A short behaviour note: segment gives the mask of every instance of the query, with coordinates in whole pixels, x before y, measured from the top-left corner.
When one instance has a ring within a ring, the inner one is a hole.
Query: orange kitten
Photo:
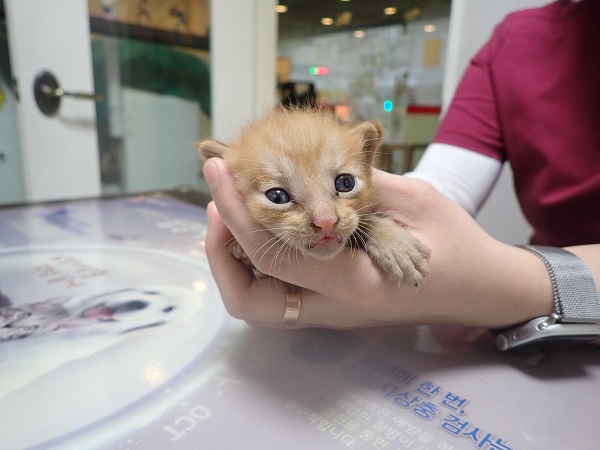
[[[238,143],[231,145],[212,140],[201,141],[197,147],[203,158],[217,157],[225,159],[252,218],[269,230],[286,245],[286,254],[280,253],[280,257],[297,257],[297,252],[310,258],[326,259],[338,254],[346,246],[363,248],[383,271],[396,280],[418,285],[427,273],[428,249],[418,240],[389,218],[378,212],[371,186],[371,166],[375,153],[381,144],[382,128],[374,122],[366,122],[356,125],[341,123],[330,112],[298,109],[278,109],[245,128],[241,133]],[[238,250],[236,257],[242,256]]]

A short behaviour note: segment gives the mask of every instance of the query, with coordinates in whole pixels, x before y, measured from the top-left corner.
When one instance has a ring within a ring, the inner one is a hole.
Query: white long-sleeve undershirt
[[[466,149],[446,144],[434,143],[429,146],[415,169],[405,175],[425,181],[432,185],[439,191],[457,203],[473,216],[476,214],[487,198],[497,180],[502,168],[502,163],[494,158],[488,157]]]

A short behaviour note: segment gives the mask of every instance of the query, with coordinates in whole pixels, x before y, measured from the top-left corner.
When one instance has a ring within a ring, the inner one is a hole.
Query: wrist
[[[547,341],[566,340],[590,341],[597,339],[600,335],[600,301],[596,284],[593,273],[583,260],[575,254],[565,249],[555,247],[535,246],[523,246],[523,248],[541,260],[545,267],[552,287],[553,299],[553,311],[550,315],[537,316],[526,322],[518,325],[499,334],[496,339],[496,344],[500,350],[507,350],[527,345],[543,343]]]
[[[524,249],[502,243],[495,256],[491,254],[489,260],[491,264],[496,266],[492,269],[492,279],[489,289],[496,303],[491,309],[495,313],[495,317],[489,317],[490,323],[481,325],[489,328],[498,328],[510,326],[527,321],[533,318],[551,314],[554,309],[554,300],[552,286],[545,264],[536,256]]]
[[[554,312],[554,294],[552,282],[546,265],[537,255],[521,247],[508,246],[510,252],[514,254],[514,264],[512,268],[513,281],[505,280],[509,283],[507,297],[507,307],[504,311],[503,322],[500,326],[509,326],[521,323],[536,317],[546,316]],[[507,259],[508,263],[511,264],[511,259]]]

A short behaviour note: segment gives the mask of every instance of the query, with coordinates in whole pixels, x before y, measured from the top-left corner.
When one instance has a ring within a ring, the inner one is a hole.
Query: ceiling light
[[[436,30],[436,26],[432,24],[429,24],[424,26],[424,31],[428,33],[434,32]]]
[[[288,7],[284,5],[279,5],[275,6],[275,11],[278,13],[284,13],[288,11]]]
[[[353,36],[357,38],[363,38],[365,36],[365,32],[362,30],[357,30],[353,32]]]
[[[322,18],[321,20],[321,24],[326,25],[328,26],[333,24],[334,22],[335,21],[331,18]]]
[[[384,9],[384,14],[387,15],[393,15],[397,13],[397,8],[393,7],[388,7]]]

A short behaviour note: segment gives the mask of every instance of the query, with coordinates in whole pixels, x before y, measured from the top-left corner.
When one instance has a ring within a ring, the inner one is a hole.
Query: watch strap
[[[532,253],[542,260],[548,271],[552,285],[555,307],[555,314],[558,321],[570,323],[600,323],[600,300],[594,276],[586,264],[576,255],[561,248],[542,246],[524,245],[520,247]]]

